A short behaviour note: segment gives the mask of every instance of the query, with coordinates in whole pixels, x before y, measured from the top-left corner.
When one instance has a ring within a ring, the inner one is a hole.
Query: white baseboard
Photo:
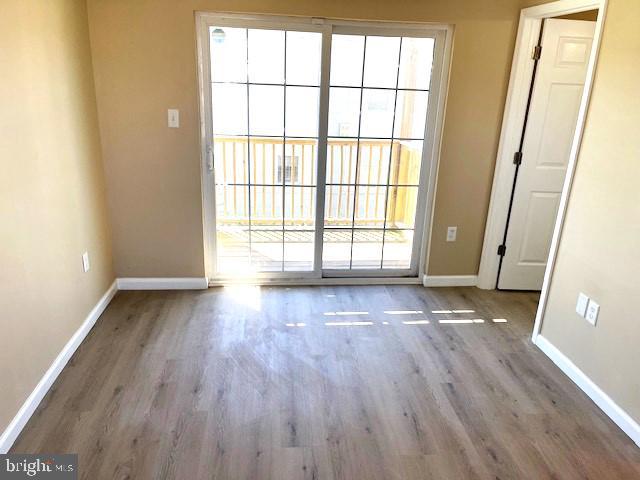
[[[83,323],[70,339],[48,369],[0,437],[0,454],[6,453],[11,447],[22,430],[73,354],[77,349],[108,305],[118,290],[163,290],[186,289],[208,289],[208,280],[204,277],[195,277],[191,278],[117,278],[87,316]]]
[[[117,285],[119,290],[183,290],[208,289],[208,279],[205,277],[169,277],[165,278],[151,277],[143,277],[137,278],[130,277],[126,278],[117,278]]]
[[[440,276],[433,276],[423,275],[423,285],[426,287],[441,287],[476,286],[478,282],[478,275],[462,275]]]
[[[568,358],[542,335],[537,335],[535,344],[582,390],[587,394],[596,405],[640,447],[640,425],[619,406]]]
[[[117,284],[115,280],[106,292],[97,303],[87,316],[83,323],[66,344],[51,365],[0,437],[0,454],[4,454],[9,450],[24,427],[71,357],[87,335],[110,302],[117,291]]]

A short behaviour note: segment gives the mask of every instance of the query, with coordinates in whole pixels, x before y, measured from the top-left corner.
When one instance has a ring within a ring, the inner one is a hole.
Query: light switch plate
[[[586,317],[587,308],[589,301],[589,297],[583,293],[581,292],[580,292],[577,300],[576,309],[576,313],[582,317]]]
[[[90,269],[90,261],[88,252],[84,252],[82,256],[82,262],[83,270],[85,273],[89,271]]]
[[[171,128],[179,128],[179,110],[177,109],[168,109],[168,127]]]
[[[455,226],[450,226],[447,228],[447,232],[446,241],[448,242],[452,242],[456,241],[457,235],[457,227]]]
[[[594,301],[595,300],[589,299],[588,305],[585,317],[588,322],[595,326],[596,324],[599,312],[599,304]]]

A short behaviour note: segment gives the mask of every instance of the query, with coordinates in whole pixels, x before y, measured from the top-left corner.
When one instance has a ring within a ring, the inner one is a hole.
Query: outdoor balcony
[[[216,136],[215,141],[218,271],[244,273],[248,271],[303,271],[313,269],[317,178],[317,141],[313,139],[289,139],[262,137],[229,137]],[[422,148],[422,141],[330,138],[327,147],[323,269],[405,269],[410,267]]]

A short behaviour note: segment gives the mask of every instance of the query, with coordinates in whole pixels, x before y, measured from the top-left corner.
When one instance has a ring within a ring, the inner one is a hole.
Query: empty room
[[[0,0],[0,478],[289,480],[640,479],[640,317],[634,301],[640,300],[640,94],[640,2],[629,0]]]

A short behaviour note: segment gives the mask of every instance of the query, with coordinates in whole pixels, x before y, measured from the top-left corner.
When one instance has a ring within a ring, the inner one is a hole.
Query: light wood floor
[[[72,359],[15,444],[13,452],[78,452],[82,479],[214,478],[219,479],[364,479],[640,479],[640,450],[529,341],[537,300],[535,294],[483,291],[474,288],[428,289],[416,286],[370,286],[366,287],[239,287],[190,292],[120,292]],[[436,313],[453,310],[473,310],[465,313]],[[449,320],[466,320],[472,323],[440,323]]]

